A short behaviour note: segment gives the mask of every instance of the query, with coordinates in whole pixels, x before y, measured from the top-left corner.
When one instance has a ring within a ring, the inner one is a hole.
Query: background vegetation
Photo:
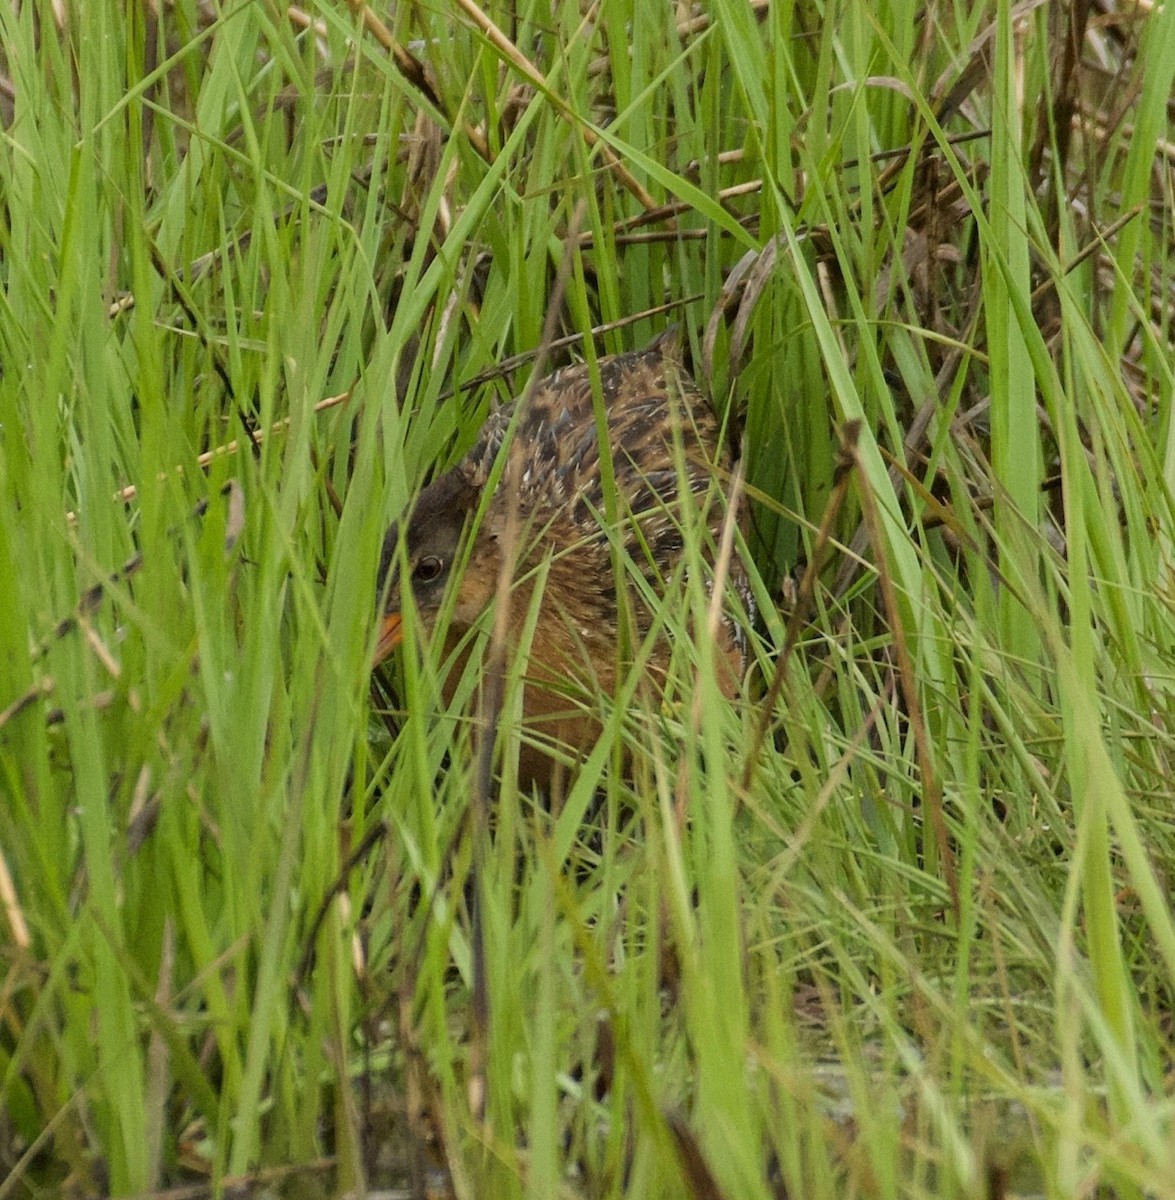
[[[171,3],[122,6],[29,0],[0,8],[0,1197],[296,1178],[302,1193],[381,1185],[469,1197],[1173,1196],[1175,581],[1172,577],[1175,5],[713,0],[697,7],[622,0],[547,5]],[[480,821],[467,722],[444,716],[432,660],[408,653],[371,702],[369,684],[379,540],[417,486],[469,444],[490,400],[520,392],[542,335],[558,270],[567,265],[558,334],[596,334],[598,353],[634,347],[674,320],[715,403],[741,430],[755,519],[747,543],[760,610],[745,696],[727,704],[687,632],[705,597],[672,588],[664,609],[681,658],[665,703],[644,703],[633,682],[616,701],[605,740],[552,811],[511,786],[509,719],[493,822]]]

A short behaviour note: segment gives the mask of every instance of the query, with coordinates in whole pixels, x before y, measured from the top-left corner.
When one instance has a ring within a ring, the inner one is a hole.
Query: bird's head
[[[407,584],[411,588],[416,614],[424,630],[431,632],[437,618],[460,546],[463,532],[477,503],[477,490],[453,470],[436,480],[421,492],[405,525],[394,524],[385,536],[379,574],[379,595],[386,593],[373,665],[378,665],[398,647],[403,638],[402,619],[405,580],[402,576],[399,543],[402,536],[407,564]]]

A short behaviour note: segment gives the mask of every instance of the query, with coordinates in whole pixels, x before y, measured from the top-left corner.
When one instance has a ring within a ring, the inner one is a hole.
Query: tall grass
[[[1083,5],[714,4],[673,10],[609,0],[594,6],[207,6],[181,0],[163,9],[27,3],[0,7],[0,1157],[0,1196],[57,1190],[123,1194],[321,1170],[331,1192],[400,1184],[470,1196],[1175,1196],[1172,1138],[1175,584],[1172,577],[1173,5],[1090,14]],[[637,672],[600,705],[606,733],[553,806],[516,787],[518,678],[507,679],[492,813],[475,804],[479,643],[453,706],[440,697],[444,663],[414,640],[373,693],[369,666],[381,537],[425,479],[464,452],[492,401],[521,393],[529,372],[497,365],[541,345],[562,270],[556,333],[601,332],[594,353],[634,347],[674,320],[717,407],[740,432],[754,521],[743,545],[759,607],[745,694],[726,702],[703,639],[707,602],[700,571],[679,571],[660,605],[675,656],[665,696],[649,697]]]

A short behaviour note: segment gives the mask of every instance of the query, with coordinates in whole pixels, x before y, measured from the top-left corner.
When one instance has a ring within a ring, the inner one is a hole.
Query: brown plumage
[[[596,714],[573,697],[593,685],[612,693],[617,682],[619,629],[611,550],[602,529],[606,508],[591,377],[585,364],[560,369],[537,384],[518,416],[509,447],[510,461],[486,507],[458,585],[445,650],[453,649],[491,604],[496,593],[512,508],[518,516],[507,644],[520,645],[536,579],[546,570],[545,585],[525,670],[524,716],[533,741],[556,743],[574,758],[596,740],[600,727]],[[726,511],[711,490],[728,478],[730,460],[717,419],[677,357],[675,338],[663,335],[642,351],[601,358],[598,365],[614,475],[618,526],[627,556],[658,593],[683,552],[681,483],[697,505],[705,504],[707,525],[716,546]],[[413,599],[423,627],[431,634],[467,529],[516,415],[516,402],[495,408],[467,457],[424,489],[413,507],[404,536]],[[392,526],[385,539],[380,574],[381,592],[391,575],[375,662],[388,656],[401,641],[401,584],[398,567],[399,526]],[[741,627],[727,616],[719,632],[721,682],[728,695],[734,691],[744,666],[745,642]],[[548,784],[554,761],[537,747],[524,744],[520,764],[522,778]],[[632,606],[637,639],[646,637],[655,614],[636,597]],[[670,648],[663,644],[652,654],[651,672],[663,676]],[[749,604],[745,575],[736,557],[730,573]],[[462,674],[457,663],[447,676],[447,699]]]

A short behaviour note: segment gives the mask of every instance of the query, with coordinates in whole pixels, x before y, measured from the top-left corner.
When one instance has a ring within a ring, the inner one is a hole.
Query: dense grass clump
[[[0,9],[0,1196],[131,1192],[248,1180],[341,1192],[379,1185],[471,1197],[1173,1196],[1175,651],[1173,345],[1175,298],[1175,6],[739,2],[522,6],[203,3],[113,6],[30,0]],[[516,785],[518,666],[504,680],[492,788],[476,764],[488,724],[473,717],[483,637],[452,707],[441,700],[439,652],[415,640],[371,686],[379,545],[416,490],[469,446],[491,402],[522,392],[539,349],[548,364],[635,347],[675,321],[696,374],[741,444],[753,520],[738,544],[758,600],[748,680],[734,703],[722,697],[704,635],[708,599],[698,571],[681,570],[657,602],[676,654],[664,697],[631,672],[617,695],[584,697],[606,717],[600,746],[544,803]]]

